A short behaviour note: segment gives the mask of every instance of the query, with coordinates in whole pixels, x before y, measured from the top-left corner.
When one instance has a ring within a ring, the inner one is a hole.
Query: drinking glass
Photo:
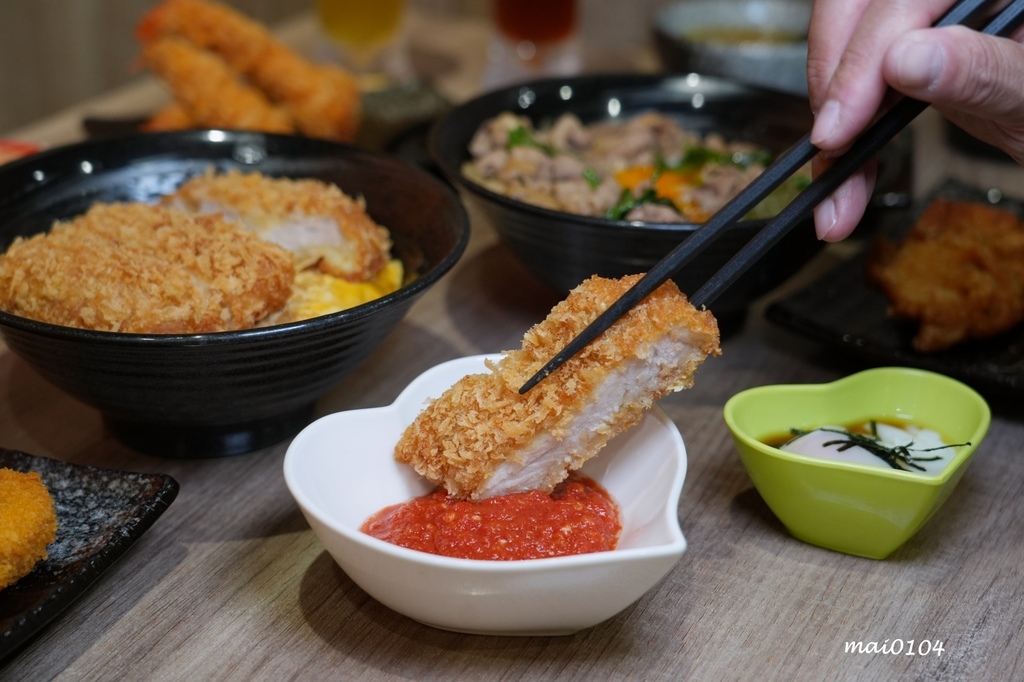
[[[581,61],[578,34],[578,0],[491,0],[492,36],[488,50],[488,61],[484,76],[484,85],[491,87],[548,75],[569,75],[579,71]]]
[[[320,25],[331,41],[342,64],[364,80],[378,78],[401,80],[409,76],[410,71],[405,41],[406,0],[316,0],[315,6]]]

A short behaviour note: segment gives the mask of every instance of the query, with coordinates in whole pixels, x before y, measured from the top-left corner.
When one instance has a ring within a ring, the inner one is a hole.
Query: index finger
[[[821,99],[811,136],[812,143],[824,150],[830,151],[840,149],[852,142],[870,123],[880,107],[887,88],[882,69],[883,58],[889,46],[899,37],[911,30],[931,26],[953,3],[949,0],[872,0],[865,8],[845,47]]]
[[[813,5],[808,32],[807,80],[810,103],[813,111],[817,113],[824,101],[828,86],[846,48],[861,17],[871,0],[816,0]]]

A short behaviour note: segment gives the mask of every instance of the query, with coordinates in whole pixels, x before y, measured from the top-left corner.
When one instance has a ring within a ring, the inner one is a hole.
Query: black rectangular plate
[[[168,475],[135,473],[81,466],[52,459],[0,448],[0,467],[39,473],[54,500],[58,518],[57,537],[48,549],[48,558],[36,565],[32,572],[12,585],[0,591],[0,663],[72,603],[143,534],[174,500],[178,492],[178,483]]]
[[[1024,324],[991,339],[966,343],[943,352],[925,354],[914,351],[911,344],[916,327],[887,317],[887,300],[883,293],[871,287],[865,279],[866,252],[862,252],[823,275],[802,289],[772,304],[766,312],[767,319],[778,326],[875,364],[901,365],[934,371],[957,379],[988,395],[1019,397],[1024,391]],[[986,202],[1024,215],[1024,204],[1017,200],[1007,198],[950,180],[942,184],[925,203],[908,216],[908,223],[897,227],[890,236],[899,239],[928,202],[938,197]]]

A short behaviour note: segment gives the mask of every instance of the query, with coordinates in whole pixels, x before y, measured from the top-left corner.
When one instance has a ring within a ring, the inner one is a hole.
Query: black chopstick
[[[779,157],[749,185],[653,267],[621,297],[615,301],[520,388],[521,395],[527,392],[581,350],[697,255],[723,231],[741,219],[772,191],[814,157],[820,151],[811,144],[808,134]],[[845,154],[837,159],[759,232],[691,297],[691,302],[698,307],[707,305],[729,286],[820,203],[928,106],[924,102],[903,97],[859,138]],[[1014,0],[983,28],[983,34],[1007,36],[1024,22],[1024,0]],[[933,26],[939,27],[973,23],[986,8],[990,0],[962,0],[950,8]]]

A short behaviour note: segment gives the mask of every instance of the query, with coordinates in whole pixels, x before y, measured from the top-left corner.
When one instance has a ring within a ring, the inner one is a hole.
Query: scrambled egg
[[[391,259],[375,277],[365,282],[350,282],[313,269],[300,271],[296,275],[291,296],[280,315],[273,323],[291,322],[328,314],[351,308],[376,299],[393,292],[401,287],[404,276],[403,263],[397,259]]]

